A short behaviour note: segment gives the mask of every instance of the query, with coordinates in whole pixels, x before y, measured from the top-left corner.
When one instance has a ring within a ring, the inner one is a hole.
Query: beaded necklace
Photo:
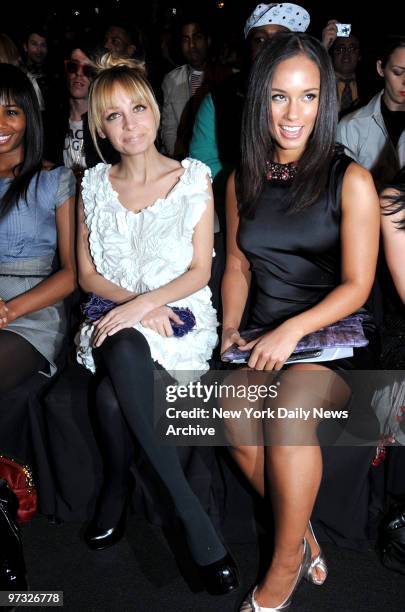
[[[298,168],[297,162],[291,162],[284,164],[270,161],[266,161],[266,176],[267,180],[274,182],[279,182],[284,183],[291,180],[296,176]]]

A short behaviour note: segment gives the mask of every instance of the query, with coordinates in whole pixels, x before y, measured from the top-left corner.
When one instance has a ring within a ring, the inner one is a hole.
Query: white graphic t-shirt
[[[69,120],[69,129],[65,137],[63,156],[64,165],[69,168],[75,169],[80,168],[86,168],[86,162],[84,154],[83,125],[83,120],[75,121]]]

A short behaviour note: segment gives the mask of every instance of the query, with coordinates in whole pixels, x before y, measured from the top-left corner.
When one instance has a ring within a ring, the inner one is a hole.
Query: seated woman
[[[75,183],[72,171],[62,167],[53,170],[43,165],[42,158],[43,141],[41,115],[36,94],[28,77],[17,67],[7,64],[0,64],[0,329],[0,392],[4,393],[19,386],[34,373],[40,371],[48,376],[56,372],[55,361],[62,347],[66,325],[63,299],[75,289],[76,283],[74,237],[74,205]]]
[[[387,486],[388,493],[394,498],[402,499],[405,495],[405,484],[404,480],[405,458],[403,423],[402,418],[404,390],[404,382],[403,371],[405,367],[405,277],[403,264],[405,251],[405,167],[402,168],[390,183],[380,194],[382,236],[385,259],[384,263],[388,268],[389,275],[385,268],[380,276],[384,309],[384,321],[382,331],[382,364],[385,370],[399,370],[398,374],[392,377],[393,383],[381,393],[381,403],[376,406],[381,408],[379,416],[386,432],[395,439],[399,446],[389,448],[389,460],[386,468]]]
[[[241,378],[257,377],[259,372],[280,371],[302,337],[358,311],[367,300],[374,279],[378,249],[379,225],[378,198],[370,174],[335,148],[336,112],[336,90],[333,70],[326,50],[316,39],[304,34],[279,33],[268,42],[253,66],[244,112],[242,135],[242,160],[239,170],[229,178],[227,198],[227,263],[222,287],[224,311],[222,353],[235,342],[241,349],[251,350],[247,370],[235,373]],[[240,610],[252,612],[287,609],[294,591],[303,576],[320,585],[327,576],[326,563],[309,523],[322,475],[322,457],[315,433],[320,419],[288,421],[300,442],[278,441],[277,446],[245,445],[230,430],[233,456],[250,483],[263,497],[269,487],[273,509],[275,534],[273,559],[264,579],[249,593]],[[354,350],[353,357],[328,362],[295,364],[279,374],[281,382],[275,406],[318,406],[344,407],[350,396],[350,390],[340,373],[344,369],[368,363],[374,358],[371,341],[367,347]],[[240,335],[240,324],[251,287],[248,326],[268,328],[256,340],[246,343]],[[323,373],[319,387],[313,390],[304,384],[306,373]]]
[[[199,376],[208,370],[208,362],[215,344],[217,322],[207,285],[210,273],[213,243],[213,204],[211,187],[206,165],[189,158],[180,163],[158,153],[155,143],[159,122],[159,109],[141,68],[128,60],[119,62],[107,56],[91,86],[89,98],[89,124],[96,148],[98,136],[108,139],[121,156],[117,165],[99,164],[86,172],[82,184],[82,200],[79,205],[78,250],[79,281],[82,288],[115,303],[114,307],[94,324],[86,321],[81,328],[77,359],[92,371],[98,372],[97,416],[105,460],[105,477],[95,516],[85,532],[85,540],[92,549],[102,549],[117,542],[123,535],[127,504],[134,435],[171,496],[184,528],[192,554],[207,580],[207,587],[223,594],[237,587],[236,568],[185,477],[175,448],[161,445],[155,437],[153,422],[155,365],[169,371],[175,379],[188,380],[192,369]],[[195,327],[182,337],[173,337],[172,323],[182,323],[171,307],[189,307],[196,320]]]
[[[405,279],[403,263],[403,257],[405,250],[404,232],[405,228],[405,168],[402,168],[390,185],[385,188],[380,195],[381,213],[381,224],[385,259],[383,265],[388,267],[388,275],[385,267],[380,276],[384,310],[384,317],[382,333],[382,358],[384,369],[405,369]]]

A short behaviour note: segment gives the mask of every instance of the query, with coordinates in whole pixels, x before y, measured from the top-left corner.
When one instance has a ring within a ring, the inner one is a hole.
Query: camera
[[[337,32],[337,36],[340,37],[349,37],[351,32],[351,24],[338,23],[336,24]]]

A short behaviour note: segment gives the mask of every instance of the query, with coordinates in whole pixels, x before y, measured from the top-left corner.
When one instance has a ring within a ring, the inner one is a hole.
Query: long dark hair
[[[381,197],[382,203],[382,215],[388,216],[393,215],[402,211],[405,212],[405,165],[394,178],[391,184],[387,185],[387,188],[394,189],[397,193],[394,195],[384,195]],[[405,230],[405,214],[403,219],[394,222],[398,229]]]
[[[14,104],[22,109],[25,115],[26,123],[24,138],[24,158],[22,162],[13,168],[14,177],[4,195],[1,199],[0,216],[4,216],[21,199],[26,200],[28,188],[35,175],[39,176],[42,166],[43,142],[42,119],[37,96],[30,80],[20,69],[12,65],[1,63],[0,68],[0,104]]]
[[[336,83],[335,76],[330,58],[326,50],[318,40],[306,34],[285,32],[273,36],[259,54],[252,66],[242,122],[241,153],[241,162],[237,184],[238,203],[240,214],[247,217],[254,216],[257,201],[264,187],[265,181],[266,161],[272,160],[275,148],[275,143],[271,135],[272,122],[271,111],[272,82],[275,70],[281,62],[297,55],[304,54],[317,65],[320,71],[320,87],[319,108],[314,128],[304,152],[299,161],[297,174],[288,195],[288,202],[291,211],[298,211],[313,204],[326,186],[330,163],[334,155],[337,118]]]

